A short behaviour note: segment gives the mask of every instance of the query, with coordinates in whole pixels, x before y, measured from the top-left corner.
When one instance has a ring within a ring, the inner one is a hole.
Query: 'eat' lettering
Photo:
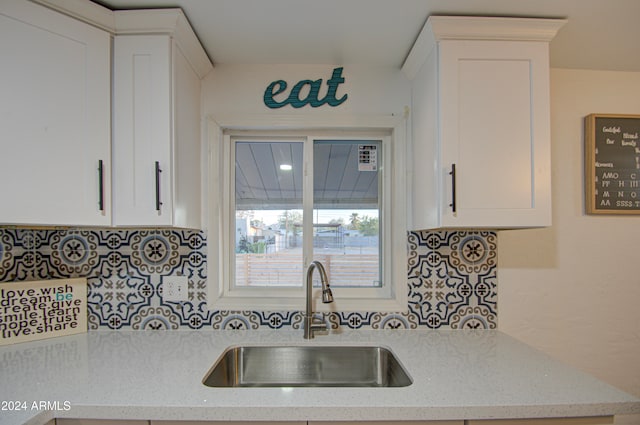
[[[318,107],[327,104],[333,107],[340,105],[349,97],[346,93],[338,99],[336,98],[339,85],[346,81],[342,76],[342,67],[334,69],[331,79],[327,80],[327,92],[324,98],[320,99],[318,98],[323,79],[311,80],[302,80],[295,84],[286,98],[281,101],[276,101],[274,98],[284,93],[287,89],[287,83],[283,80],[278,80],[271,83],[266,89],[264,93],[264,104],[270,108],[280,108],[290,104],[294,108],[300,108],[309,105],[312,107]],[[299,96],[308,85],[308,93],[302,100]]]

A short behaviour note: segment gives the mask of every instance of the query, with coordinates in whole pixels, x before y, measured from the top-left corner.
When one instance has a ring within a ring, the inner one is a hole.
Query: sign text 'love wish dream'
[[[346,81],[342,76],[343,67],[333,69],[332,77],[327,82],[327,94],[321,99],[319,99],[319,94],[323,81],[322,79],[312,80],[302,80],[295,84],[287,96],[286,92],[288,83],[283,80],[276,80],[269,84],[264,93],[264,102],[267,107],[274,109],[290,105],[294,108],[301,108],[307,105],[315,108],[326,104],[332,107],[338,106],[348,99],[347,93],[338,99],[336,97],[339,85]],[[301,94],[307,93],[305,97],[301,99]],[[273,98],[280,98],[280,101]]]

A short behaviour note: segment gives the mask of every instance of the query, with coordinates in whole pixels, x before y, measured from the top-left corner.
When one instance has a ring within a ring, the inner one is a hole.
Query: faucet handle
[[[315,331],[328,331],[329,328],[326,322],[326,314],[324,313],[317,313],[312,316],[311,324],[311,328]]]

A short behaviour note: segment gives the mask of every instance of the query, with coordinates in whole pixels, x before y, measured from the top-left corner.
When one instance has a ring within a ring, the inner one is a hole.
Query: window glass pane
[[[303,142],[260,142],[236,141],[235,149],[235,287],[278,286],[302,286],[303,249],[302,232]]]
[[[377,141],[314,141],[314,188],[313,235],[314,259],[321,261],[325,267],[332,286],[341,287],[381,287],[380,234],[380,178],[378,166],[381,162],[381,143]]]

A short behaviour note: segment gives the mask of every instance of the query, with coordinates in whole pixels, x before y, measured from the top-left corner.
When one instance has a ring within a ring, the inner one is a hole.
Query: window
[[[313,140],[313,258],[322,262],[331,278],[331,287],[354,288],[380,288],[384,286],[382,273],[383,257],[380,230],[384,225],[386,218],[381,209],[381,196],[384,183],[378,163],[383,161],[382,140]]]
[[[303,310],[306,266],[313,258],[324,263],[336,301],[324,309],[345,311],[364,310],[406,310],[406,230],[404,224],[405,209],[396,203],[399,197],[404,203],[404,167],[399,174],[393,172],[394,143],[389,131],[247,131],[222,130],[212,143],[210,189],[209,264],[210,307],[216,309]],[[401,193],[394,195],[396,185]]]
[[[248,137],[240,138],[232,137],[230,149],[232,153],[231,162],[236,164],[230,180],[234,183],[230,191],[235,193],[233,213],[235,222],[234,255],[232,259],[235,276],[231,276],[232,289],[263,287],[271,288],[300,286],[303,266],[303,242],[305,234],[303,223],[303,162],[304,141],[287,141],[279,139],[254,140]]]

